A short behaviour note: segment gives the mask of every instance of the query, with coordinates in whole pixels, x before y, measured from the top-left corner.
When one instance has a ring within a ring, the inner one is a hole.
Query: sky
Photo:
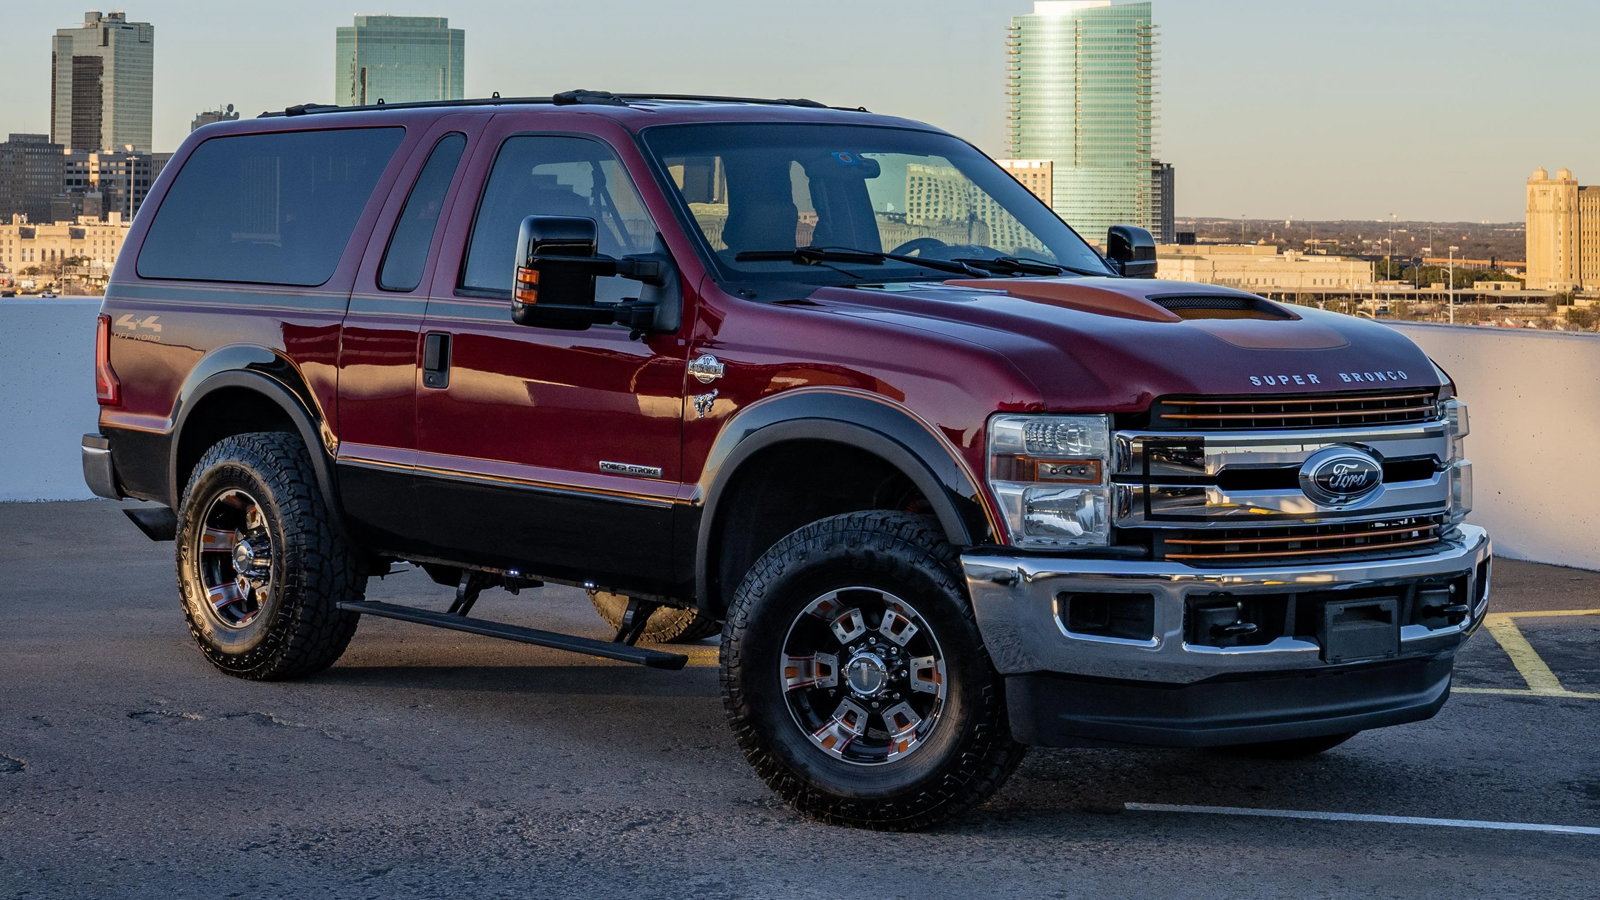
[[[1525,180],[1536,166],[1571,168],[1583,183],[1600,183],[1600,56],[1592,49],[1600,28],[1600,4],[1589,0],[1341,0],[1333,3],[1254,0],[1155,0],[1161,87],[1158,156],[1177,166],[1179,216],[1509,222],[1523,219]],[[352,9],[311,0],[248,4],[195,0],[128,0],[129,19],[155,24],[155,149],[174,150],[196,112],[232,103],[247,115],[333,97],[334,29],[360,14],[444,15],[465,31],[467,96],[529,96],[580,87],[615,91],[801,97],[920,119],[955,132],[996,156],[1005,152],[1004,41],[1010,16],[1031,11],[1031,0],[807,0],[803,4],[739,0],[590,0],[579,3],[488,0],[390,0]],[[0,132],[48,132],[50,39],[56,28],[77,25],[93,0],[0,0]]]

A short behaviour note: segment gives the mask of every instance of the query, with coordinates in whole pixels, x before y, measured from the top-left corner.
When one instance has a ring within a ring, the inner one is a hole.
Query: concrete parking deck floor
[[[1502,561],[1497,565],[1493,623],[1463,651],[1454,698],[1433,721],[1366,733],[1318,759],[1296,763],[1247,762],[1208,752],[1035,751],[998,797],[962,819],[928,834],[880,835],[809,824],[776,801],[746,768],[723,724],[710,641],[683,673],[655,671],[395,622],[365,620],[343,661],[324,675],[298,684],[255,684],[224,677],[205,664],[185,632],[172,583],[171,545],[146,542],[109,502],[0,506],[0,897],[139,897],[666,896],[677,897],[1462,896],[1595,897],[1600,873],[1600,573]],[[577,590],[486,594],[478,614],[602,636],[604,630]],[[372,597],[442,607],[448,596],[417,572],[373,583]],[[1381,817],[1343,822],[1323,814]]]

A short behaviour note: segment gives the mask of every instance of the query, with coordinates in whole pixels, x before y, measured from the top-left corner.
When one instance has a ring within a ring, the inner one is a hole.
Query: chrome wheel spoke
[[[896,646],[903,647],[917,634],[920,629],[913,619],[911,611],[896,601],[889,601],[877,631]]]
[[[207,527],[202,531],[200,548],[201,552],[219,552],[231,555],[235,539],[235,532],[226,529],[213,527]]]
[[[945,676],[945,667],[943,661],[933,656],[911,658],[907,674],[911,689],[916,692],[938,694],[942,693]]]
[[[839,673],[836,654],[818,652],[809,656],[787,656],[784,667],[785,691],[818,688],[835,688],[838,684]]]
[[[923,724],[923,717],[907,702],[903,702],[886,710],[882,714],[885,724],[890,735],[886,760],[894,760],[913,750],[919,742],[918,729]]]
[[[241,589],[238,583],[230,580],[207,588],[207,595],[213,609],[220,612],[226,607],[247,599],[247,593]]]
[[[851,608],[844,611],[830,623],[830,627],[836,637],[841,644],[848,644],[864,635],[868,630],[864,616],[859,609]]]
[[[865,734],[870,717],[867,711],[849,699],[841,701],[830,719],[811,735],[812,739],[819,746],[833,755],[842,757],[850,744]]]

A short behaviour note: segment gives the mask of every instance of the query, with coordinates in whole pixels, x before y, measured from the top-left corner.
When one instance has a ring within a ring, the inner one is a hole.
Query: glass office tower
[[[1159,179],[1153,178],[1155,117],[1155,33],[1150,2],[1113,2],[1109,0],[1039,0],[1032,14],[1013,17],[1008,39],[1009,155],[1015,159],[1050,160],[1053,164],[1052,208],[1087,239],[1101,244],[1110,225],[1133,224],[1156,232],[1160,226]]]
[[[89,12],[81,26],[56,30],[52,45],[52,141],[72,150],[96,151],[109,150],[149,153],[152,145],[153,27],[150,23],[128,21],[124,12]]]
[[[463,99],[464,30],[449,28],[445,17],[382,16],[355,16],[353,26],[336,28],[336,105],[357,106],[374,104]]]

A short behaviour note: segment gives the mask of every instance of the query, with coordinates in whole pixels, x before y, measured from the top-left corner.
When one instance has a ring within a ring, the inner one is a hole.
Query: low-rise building
[[[1159,278],[1227,286],[1264,294],[1336,294],[1371,290],[1374,285],[1373,263],[1361,259],[1280,251],[1275,245],[1165,245],[1158,247]]]
[[[120,253],[132,223],[113,210],[104,221],[87,216],[74,221],[34,224],[21,215],[12,215],[8,222],[0,223],[0,264],[7,279],[19,279],[31,270],[39,271],[32,279],[40,283],[50,281],[103,282]]]

